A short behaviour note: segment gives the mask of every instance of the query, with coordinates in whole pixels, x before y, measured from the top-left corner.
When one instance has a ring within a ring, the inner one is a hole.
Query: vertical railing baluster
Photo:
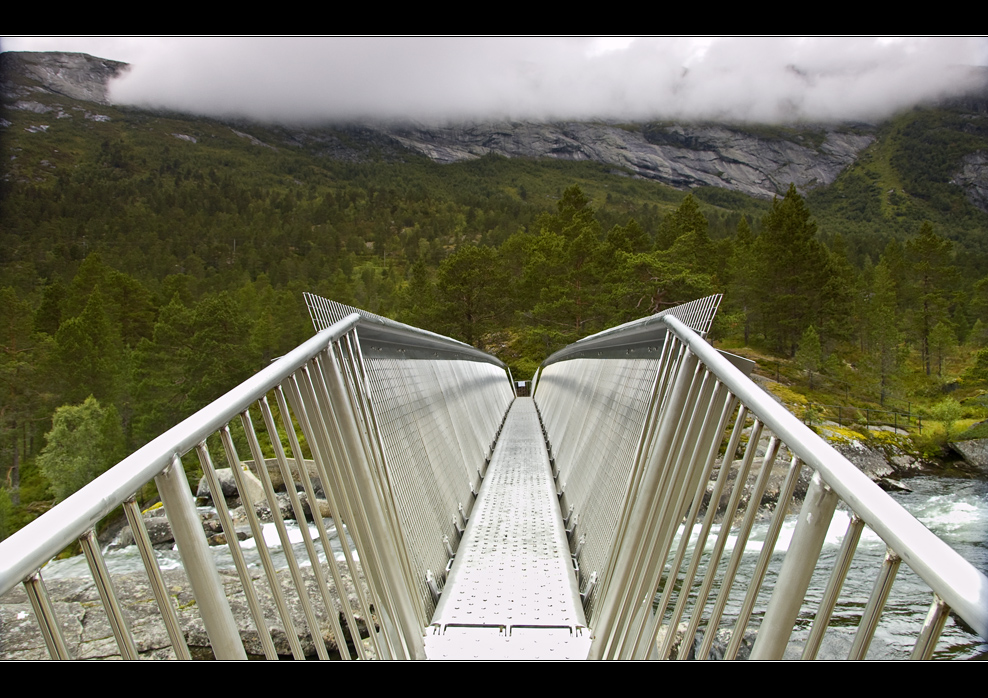
[[[42,578],[39,571],[23,582],[27,596],[32,606],[48,651],[51,658],[57,660],[68,660],[72,659],[63,635],[61,628]]]
[[[722,495],[730,474],[731,468],[748,416],[747,408],[742,404],[735,418],[735,424],[722,460],[718,475],[709,499],[706,512],[693,551],[690,563],[681,585],[676,605],[666,628],[666,633],[657,655],[659,659],[666,659],[671,651],[677,632],[678,626],[689,600],[689,590],[692,586],[702,560],[702,553],[705,548],[708,536],[714,522]],[[658,612],[664,614],[665,610],[661,603]]]
[[[848,660],[857,660],[864,659],[866,655],[901,562],[901,558],[893,550],[888,549],[880,572],[867,605],[864,610],[848,656]]]
[[[349,530],[354,526],[355,516],[350,505],[350,494],[344,483],[345,455],[340,444],[339,429],[330,401],[321,405],[317,398],[308,367],[303,367],[295,376],[290,394],[297,401],[296,412],[304,417],[300,422],[316,461],[333,514],[335,524],[343,549],[345,561],[352,577],[374,650],[378,659],[390,659],[396,656],[392,637],[386,632],[379,634],[374,631],[371,603],[377,608],[382,608],[378,597],[378,587],[369,576],[366,592],[359,580],[358,567],[346,541]],[[350,532],[361,561],[368,560],[362,536]],[[370,574],[362,563],[365,576]]]
[[[655,593],[659,586],[673,540],[687,505],[692,481],[697,478],[696,463],[706,448],[706,440],[712,437],[710,426],[720,414],[709,408],[721,388],[718,380],[699,364],[689,402],[691,406],[689,418],[675,437],[677,448],[673,459],[667,463],[666,486],[655,516],[651,541],[643,551],[643,564],[642,582],[637,593],[641,603],[641,613],[629,629],[627,647],[624,658],[647,658],[652,648],[642,646],[642,640],[653,610]],[[671,576],[677,573],[670,570]]]
[[[338,477],[346,511],[344,515],[347,530],[351,535],[358,550],[359,559],[369,585],[374,590],[375,606],[388,647],[389,658],[405,658],[407,654],[402,637],[392,620],[396,614],[392,593],[387,576],[382,572],[379,547],[384,544],[386,529],[371,524],[367,508],[380,506],[380,501],[368,493],[366,498],[357,486],[355,471],[367,469],[364,464],[366,452],[360,439],[349,396],[345,394],[336,364],[331,352],[326,352],[302,371],[314,391],[313,396],[317,403],[326,406],[319,411],[330,420],[333,428],[329,433],[334,451],[339,457],[336,461]],[[333,370],[332,378],[326,373]],[[332,393],[329,385],[332,381]]]
[[[341,577],[335,555],[328,537],[312,483],[304,463],[304,454],[294,428],[284,390],[281,385],[275,389],[275,397],[289,443],[290,450],[293,455],[301,473],[305,473],[302,479],[303,488],[310,506],[314,523],[324,551],[350,635],[359,659],[367,659],[360,637],[360,632],[349,603],[348,591]],[[327,613],[336,618],[333,629],[339,633],[338,637],[341,655],[345,660],[350,658],[349,650],[338,621],[338,616],[323,580],[324,601],[327,606]],[[319,473],[320,469],[313,452],[313,461],[330,509],[330,515],[335,517],[337,510],[328,493],[331,483]],[[338,532],[343,547],[350,551],[344,532],[340,526]],[[296,407],[294,411],[300,425],[304,417]],[[334,527],[339,525],[334,517]],[[310,452],[314,449],[310,443]]]
[[[652,450],[655,455],[645,467],[639,490],[646,495],[637,499],[626,534],[625,544],[615,550],[614,572],[607,588],[608,603],[601,608],[596,630],[603,629],[603,633],[598,635],[591,650],[590,658],[601,658],[618,656],[623,639],[618,634],[621,622],[629,617],[630,607],[635,601],[628,592],[635,582],[634,574],[639,562],[638,557],[642,541],[647,534],[645,517],[653,507],[657,489],[663,480],[661,465],[672,448],[675,434],[679,431],[683,415],[694,380],[698,361],[693,353],[686,351],[679,367],[674,386],[665,406],[662,410],[656,440]],[[635,512],[641,512],[644,516],[637,516]]]
[[[198,444],[196,449],[200,464],[215,508],[240,580],[250,614],[254,622],[258,638],[267,661],[279,659],[266,618],[260,604],[249,569],[241,548],[235,525],[230,514],[207,444],[204,440]]]
[[[664,616],[679,577],[692,532],[696,524],[719,447],[723,440],[723,433],[735,404],[735,398],[724,387],[719,419],[712,421],[702,440],[707,443],[707,452],[692,486],[693,496],[691,507],[686,516],[678,547],[663,589],[663,593],[652,617],[651,624],[646,634],[647,641],[647,651],[639,654],[646,658],[652,654]],[[690,583],[684,578],[680,591],[687,589]],[[693,557],[698,558],[702,550],[694,549]],[[717,405],[712,400],[712,408]]]
[[[245,409],[240,416],[257,473],[266,497],[270,505],[273,522],[281,544],[282,550],[302,611],[305,622],[309,629],[312,642],[320,659],[328,661],[329,657],[319,622],[315,615],[297,559],[296,559],[277,496],[268,473],[266,463],[249,411]],[[295,490],[290,471],[285,476],[286,487]],[[305,518],[299,505],[301,527],[308,533]],[[273,439],[277,440],[276,429]],[[298,502],[296,494],[294,501]]]
[[[221,660],[246,659],[246,655],[233,614],[223,588],[195,507],[191,491],[180,458],[176,455],[166,469],[154,479],[163,502],[181,558],[216,658]]]
[[[357,331],[351,331],[340,341],[340,366],[348,380],[346,384],[362,426],[368,463],[374,467],[371,471],[382,503],[388,503],[382,509],[396,545],[394,552],[401,567],[407,589],[411,592],[416,589],[419,583],[409,558],[408,547],[398,516],[398,506],[394,498],[395,490],[390,483],[390,476],[370,400],[369,387],[360,365]],[[411,602],[409,610],[416,614],[418,626],[423,628],[430,622],[421,603]]]
[[[723,611],[730,596],[749,536],[760,507],[762,497],[766,488],[777,453],[781,443],[777,436],[772,436],[766,449],[760,470],[753,485],[743,521],[737,532],[735,545],[729,560],[727,568],[722,578],[720,591],[708,621],[697,657],[703,659],[709,656],[709,652],[716,637]]]
[[[785,481],[780,489],[775,509],[765,536],[760,555],[754,572],[748,583],[748,589],[736,621],[732,635],[724,655],[727,660],[735,659],[744,637],[745,631],[770,562],[789,507],[790,501],[795,490],[801,468],[801,462],[798,458],[792,457]]]
[[[128,660],[135,660],[139,658],[138,652],[131,633],[128,622],[118,601],[115,590],[99,548],[99,544],[94,531],[90,530],[78,539],[91,571],[114,637],[123,659]]]
[[[909,659],[925,661],[931,659],[949,614],[949,606],[935,593],[934,600],[926,617],[920,634]]]
[[[663,347],[663,355],[666,360],[658,365],[642,430],[628,476],[628,480],[617,517],[616,529],[613,535],[606,567],[594,592],[593,613],[588,620],[596,629],[600,627],[599,616],[604,600],[611,598],[611,582],[617,562],[617,551],[623,549],[640,487],[640,480],[644,462],[651,450],[652,442],[658,430],[656,426],[661,420],[666,388],[674,377],[676,369],[682,359],[684,346],[676,342],[666,342]],[[599,631],[596,635],[595,643],[604,642]]]
[[[702,621],[708,598],[713,586],[717,579],[717,572],[723,552],[728,541],[733,521],[741,500],[753,461],[757,453],[757,446],[761,435],[763,424],[756,419],[752,425],[742,461],[737,473],[730,499],[724,513],[720,529],[709,559],[705,575],[693,607],[688,628],[677,655],[679,659],[685,659],[693,647],[693,640]],[[722,466],[730,469],[732,465],[725,462]],[[710,506],[715,506],[712,500]]]
[[[256,544],[256,549],[261,561],[276,608],[282,621],[284,631],[293,657],[298,660],[304,659],[304,652],[284,596],[283,590],[264,537],[263,528],[258,518],[255,508],[256,504],[265,502],[255,502],[243,472],[243,467],[233,441],[229,426],[225,425],[220,431],[221,441],[238,488],[246,517]],[[277,501],[268,502],[273,512],[278,505]],[[285,551],[286,556],[291,551]]]
[[[424,658],[422,631],[424,625],[420,621],[421,612],[417,609],[407,585],[397,541],[393,538],[390,520],[384,508],[385,497],[380,484],[374,475],[374,464],[368,460],[369,445],[361,438],[358,419],[351,406],[351,398],[347,396],[346,380],[335,360],[330,356],[320,363],[317,359],[318,373],[326,378],[326,388],[332,397],[332,404],[346,408],[340,423],[344,443],[351,459],[353,482],[365,515],[371,546],[376,551],[371,561],[380,573],[379,579],[385,582],[383,591],[389,602],[393,614],[392,619],[397,625],[407,658]]]
[[[803,504],[791,541],[751,655],[751,659],[782,659],[821,551],[837,502],[837,496],[823,481],[819,473],[814,473]]]
[[[332,449],[327,422],[315,408],[311,385],[307,381],[305,373],[301,371],[287,382],[287,395],[279,393],[279,405],[287,397],[307,442],[319,475],[343,554],[343,561],[350,575],[359,608],[367,628],[372,650],[378,659],[391,657],[390,649],[381,647],[380,638],[374,630],[371,608],[347,539],[343,508],[346,504],[346,496],[340,484],[334,463],[339,462],[339,456]],[[357,653],[362,658],[366,658],[357,622],[350,607],[347,589],[340,573],[328,534],[320,522],[318,529],[337,591]],[[301,454],[301,448],[292,440],[292,450]]]
[[[287,462],[274,419],[266,396],[259,403],[263,419],[275,456],[291,504],[313,573],[317,589],[323,601],[324,607],[339,649],[344,658],[349,659],[349,654],[339,622],[339,617],[328,593],[328,586],[322,572],[321,565],[306,521],[304,509],[296,491],[293,473]],[[318,621],[307,593],[304,580],[299,569],[298,576],[297,589],[312,632],[317,651],[321,658],[326,649]],[[300,457],[296,462],[300,480],[303,484],[308,481],[308,474]],[[313,520],[320,517],[317,503],[313,497],[309,501]],[[321,635],[318,639],[314,636],[317,632]]]
[[[864,521],[856,515],[851,515],[837,559],[834,565],[803,651],[802,660],[815,660],[845,579],[848,572],[864,526]]]
[[[177,659],[182,660],[191,660],[191,656],[175,610],[166,589],[141,513],[134,497],[125,500],[123,507],[148,576],[151,589],[154,595]]]

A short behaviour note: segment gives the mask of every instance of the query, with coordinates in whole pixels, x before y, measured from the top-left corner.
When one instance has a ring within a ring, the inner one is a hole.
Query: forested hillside
[[[958,107],[916,109],[878,127],[878,137],[831,186],[808,190],[806,199],[792,186],[770,201],[712,187],[681,191],[595,163],[486,156],[446,165],[380,140],[357,127],[298,130],[124,109],[41,93],[5,105],[0,123],[3,154],[0,179],[0,537],[23,524],[79,485],[45,465],[72,439],[86,438],[85,456],[70,467],[86,479],[238,383],[312,334],[301,293],[309,291],[465,340],[506,360],[517,378],[527,378],[550,352],[587,334],[714,292],[726,295],[713,335],[733,347],[747,346],[851,386],[844,394],[850,401],[933,400],[958,379],[974,395],[988,372],[988,313],[988,216],[976,196],[956,181],[967,163],[988,151],[988,115]]]

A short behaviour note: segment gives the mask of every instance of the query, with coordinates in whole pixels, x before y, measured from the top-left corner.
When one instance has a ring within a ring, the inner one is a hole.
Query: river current
[[[918,476],[903,481],[912,491],[891,494],[900,504],[983,573],[988,574],[988,481],[953,477]],[[886,552],[886,546],[878,536],[865,527],[818,657],[822,659],[846,659],[863,609],[867,603]],[[903,563],[899,570],[867,656],[868,659],[907,659],[934,597],[929,587]],[[850,518],[849,512],[839,509],[835,514],[792,638],[786,658],[798,658],[835,562]],[[986,656],[988,646],[958,618],[951,615],[941,636],[934,659],[970,659]],[[733,603],[728,604],[720,627],[731,627],[744,597],[744,589],[760,554],[767,528],[767,523],[755,526],[744,551],[738,579],[733,590]],[[748,629],[757,627],[767,606],[769,597],[796,524],[796,516],[790,516],[782,530]],[[728,551],[733,550],[735,541],[732,537],[727,546]]]

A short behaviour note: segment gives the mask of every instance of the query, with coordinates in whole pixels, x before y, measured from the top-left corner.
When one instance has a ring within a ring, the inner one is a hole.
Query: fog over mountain
[[[130,63],[132,68],[110,84],[110,99],[117,103],[171,109],[213,116],[232,116],[291,123],[367,120],[413,120],[428,123],[502,119],[535,120],[710,120],[772,123],[802,121],[875,120],[912,105],[968,92],[984,85],[984,71],[972,67],[988,65],[988,40],[981,38],[604,38],[374,37],[74,38],[4,38],[2,49],[80,51]]]

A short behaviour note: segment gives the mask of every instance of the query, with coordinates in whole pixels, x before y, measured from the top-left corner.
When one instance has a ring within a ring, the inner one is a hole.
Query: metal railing
[[[175,602],[164,582],[134,495],[152,479],[156,484],[215,657],[225,660],[247,657],[239,626],[252,622],[261,654],[271,660],[279,657],[273,635],[286,636],[292,657],[305,657],[304,639],[320,658],[330,658],[331,637],[341,658],[424,658],[423,635],[434,605],[430,576],[440,585],[494,440],[512,396],[510,379],[500,361],[459,342],[334,304],[332,322],[313,313],[318,335],[142,448],[0,544],[0,595],[23,582],[51,657],[65,660],[73,655],[41,576],[44,564],[77,540],[89,563],[122,658],[139,656],[127,617],[96,540],[94,526],[122,504],[177,658],[191,656]],[[263,603],[223,496],[212,497],[241,585],[231,594],[221,581],[189,488],[182,459],[194,450],[212,494],[222,491],[214,462],[223,459],[231,468],[272,599]],[[306,551],[297,560],[268,467],[280,473]],[[276,570],[255,505],[269,507],[289,572]],[[235,618],[227,594],[241,597],[251,619]],[[245,443],[252,459],[252,474],[237,451]],[[303,622],[297,627],[291,610],[300,607]],[[334,552],[330,539],[339,536],[343,552]],[[310,509],[314,535],[306,524],[306,503]],[[330,517],[317,514],[320,498]]]
[[[851,510],[851,523],[801,653],[804,659],[816,656],[865,524],[885,542],[889,551],[852,640],[848,658],[865,657],[901,559],[932,589],[932,605],[925,624],[917,629],[913,658],[930,658],[950,609],[983,637],[988,637],[988,579],[896,503],[847,460],[747,378],[752,362],[717,352],[699,336],[707,327],[690,327],[672,312],[582,340],[551,357],[543,366],[535,393],[556,472],[564,515],[574,521],[571,544],[580,572],[588,623],[594,633],[591,658],[673,657],[708,656],[730,602],[735,618],[723,657],[736,658],[748,627],[802,468],[809,467],[811,478],[790,543],[758,629],[751,657],[764,659],[784,657],[838,501]],[[785,452],[790,462],[754,569],[742,580],[739,566],[776,458]]]

